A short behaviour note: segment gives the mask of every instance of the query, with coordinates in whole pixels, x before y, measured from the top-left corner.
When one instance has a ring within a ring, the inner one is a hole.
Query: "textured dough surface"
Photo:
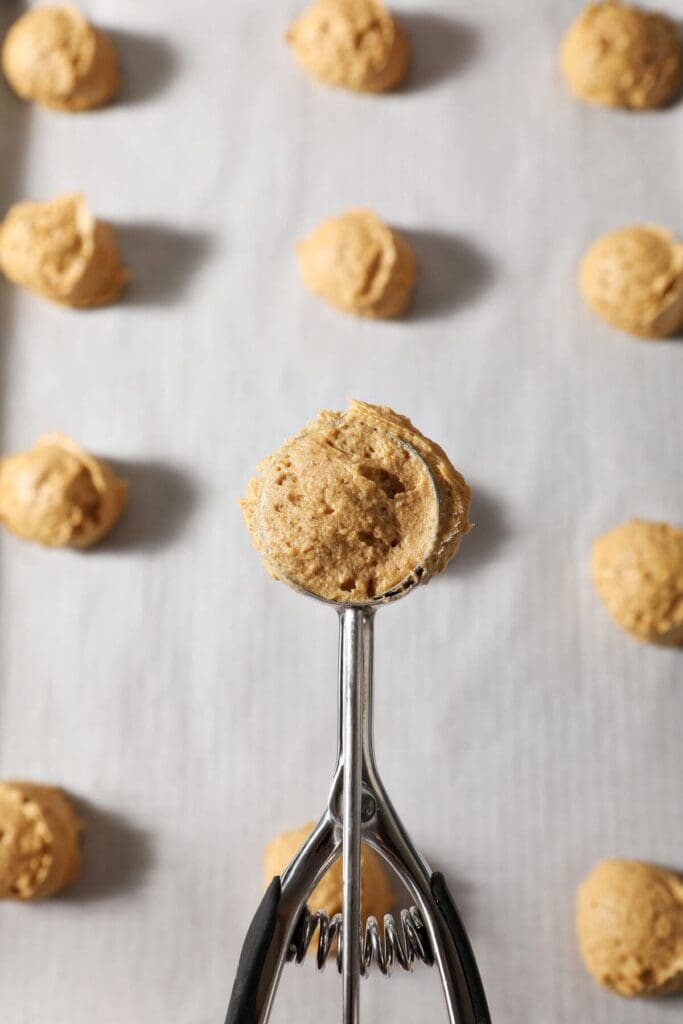
[[[390,318],[401,315],[408,305],[416,279],[416,262],[413,252],[401,235],[393,231],[368,209],[353,209],[323,222],[296,247],[300,273],[307,288],[343,312],[373,318]]]
[[[596,589],[616,623],[639,640],[672,646],[683,645],[683,530],[670,524],[633,519],[620,525],[596,539],[592,549],[592,572]]]
[[[670,101],[679,90],[681,81],[681,51],[675,24],[664,15],[607,0],[588,5],[566,33],[561,46],[561,63],[570,91],[583,100],[610,106],[638,109],[659,107]]]
[[[71,804],[61,791],[52,787],[24,782],[1,782],[0,787],[0,899],[34,900],[46,898],[56,893],[78,876],[80,869],[79,836],[82,826]]]
[[[408,419],[386,408],[352,401],[346,413],[325,411],[260,464],[241,505],[247,527],[271,574],[328,600],[359,603],[381,596],[411,576],[423,582],[446,566],[468,529],[469,487],[440,447],[420,433]]]
[[[581,952],[586,968],[601,985],[618,994],[627,997],[666,994],[683,989],[683,884],[676,874],[645,863],[620,859],[601,861],[579,887],[577,901],[577,928]]]
[[[77,9],[71,6],[46,5],[31,9],[18,18],[7,33],[2,51],[3,70],[9,83],[20,98],[35,101],[49,108],[67,111],[80,111],[104,105],[112,99],[119,87],[118,56],[109,37],[91,26]]]
[[[122,266],[113,230],[109,225],[94,218],[81,194],[69,194],[44,202],[22,202],[12,206],[0,228],[0,267],[9,280],[53,301],[74,307],[96,307],[114,302],[119,297],[129,273]]]
[[[371,848],[363,844],[361,850],[361,915],[363,922],[370,916],[374,916],[381,922],[385,914],[391,912],[394,901],[394,896],[381,859]],[[301,827],[281,834],[268,845],[264,853],[264,884],[268,886],[274,877],[281,874],[314,830],[314,822],[309,822]],[[342,911],[342,862],[340,857],[327,872],[309,897],[308,904],[312,911],[324,909],[330,917]]]
[[[124,509],[127,498],[127,484],[115,476],[107,463],[88,454],[69,438],[60,434],[51,434],[42,438],[29,450],[0,459],[0,520],[7,529],[18,537],[52,547],[86,548],[100,540],[113,526]]]
[[[584,256],[579,273],[579,284],[585,300],[596,314],[613,326],[635,335],[648,338],[663,338],[677,332],[683,324],[683,246],[664,229],[651,225],[626,227],[606,234],[597,239]]]
[[[398,86],[405,77],[409,66],[410,48],[407,36],[398,22],[378,0],[318,0],[301,15],[288,31],[287,38],[300,64],[318,80],[328,85],[357,91],[374,93],[388,91]]]

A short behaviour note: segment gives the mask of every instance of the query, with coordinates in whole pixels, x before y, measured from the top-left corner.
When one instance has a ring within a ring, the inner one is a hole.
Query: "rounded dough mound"
[[[346,413],[325,411],[261,463],[240,505],[254,544],[272,576],[325,599],[345,603],[365,602],[386,595],[406,581],[425,581],[445,567],[469,529],[470,489],[439,446],[424,436],[407,419],[386,408],[352,401]]]
[[[378,0],[318,0],[290,27],[287,37],[299,61],[315,78],[328,85],[358,91],[375,93],[388,91],[398,86],[405,77],[409,66],[410,50],[408,39],[401,26]]]
[[[129,274],[122,265],[113,230],[109,225],[94,218],[81,194],[69,194],[44,202],[24,202],[13,205],[0,226],[0,267],[10,281],[55,302],[78,308],[96,307],[112,303],[119,297]]]
[[[668,232],[656,226],[647,225],[621,228],[598,238],[584,255],[579,274],[579,285],[586,301],[596,314],[614,327],[643,338],[664,338],[677,332],[683,324],[683,245],[672,238]]]
[[[616,623],[639,640],[672,646],[683,645],[683,530],[670,524],[631,519],[596,539],[592,549],[592,572],[596,589]]]
[[[604,2],[588,4],[566,33],[561,46],[561,63],[569,88],[580,99],[609,106],[639,109],[660,107],[673,98],[680,88],[681,74],[681,51],[675,24],[663,15],[609,0]]]
[[[102,106],[111,100],[119,86],[118,58],[112,42],[104,33],[92,27],[77,9],[69,5],[62,6],[50,5],[31,9],[17,19],[8,32],[2,50],[3,69],[10,86],[22,98],[35,101],[49,108],[75,112]]]
[[[416,261],[412,251],[405,240],[385,224],[370,210],[354,209],[344,214],[324,221],[297,247],[300,274],[307,288],[343,312],[371,318],[388,318],[400,316],[408,305],[416,279]]]
[[[0,787],[0,899],[38,900],[50,897],[74,880],[80,872],[79,834],[83,828],[72,806],[63,793],[52,787],[22,782],[1,782]]]
[[[0,522],[16,536],[50,547],[86,548],[92,546],[111,530],[124,509],[127,498],[127,484],[116,477],[105,462],[86,453],[72,439],[60,434],[43,436],[30,450],[0,459]]]
[[[683,883],[675,874],[641,862],[618,859],[601,861],[579,887],[577,901],[577,928],[581,952],[587,970],[602,985],[613,992],[626,997],[660,995],[683,989]]]
[[[374,916],[381,922],[385,914],[391,912],[395,899],[380,856],[364,843],[361,849],[361,917],[364,922],[369,916]],[[279,876],[298,852],[313,831],[314,823],[310,822],[301,827],[281,834],[268,845],[264,853],[264,885],[268,885],[275,876]],[[313,912],[320,909],[325,910],[330,917],[342,912],[342,885],[343,869],[340,857],[328,871],[310,895],[307,903]]]

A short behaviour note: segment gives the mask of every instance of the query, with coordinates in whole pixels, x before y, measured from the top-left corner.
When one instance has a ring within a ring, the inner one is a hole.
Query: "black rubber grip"
[[[277,914],[281,893],[280,877],[275,877],[269,886],[252,920],[244,941],[225,1021],[225,1024],[252,1024],[256,1021],[258,988],[277,919]]]
[[[449,892],[443,875],[438,871],[431,876],[430,887],[434,898],[447,924],[458,953],[466,986],[468,991],[470,1005],[474,1021],[478,1024],[492,1024],[484,989],[470,942],[454,902]]]

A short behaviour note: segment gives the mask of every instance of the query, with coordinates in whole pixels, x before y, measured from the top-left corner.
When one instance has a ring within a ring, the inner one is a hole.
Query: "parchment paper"
[[[2,450],[18,450],[46,431],[61,430],[114,461],[130,480],[131,508],[110,541],[88,554],[48,552],[3,535],[0,545],[0,775],[58,782],[76,796],[88,826],[86,873],[71,893],[44,906],[0,906],[0,1017],[4,1024],[218,1024],[223,1018],[242,938],[261,893],[260,851],[272,834],[316,816],[324,806],[335,753],[336,616],[269,581],[250,545],[235,504],[256,461],[323,407],[342,408],[349,396],[390,404],[442,444],[473,485],[476,528],[443,578],[377,617],[377,748],[387,786],[415,842],[448,877],[471,931],[496,1024],[674,1024],[681,1000],[629,1004],[601,992],[582,971],[573,934],[574,887],[598,857],[623,854],[683,867],[683,672],[680,652],[641,646],[617,631],[592,590],[587,567],[593,536],[632,514],[681,522],[682,342],[640,343],[608,329],[584,310],[575,286],[576,261],[595,235],[625,223],[656,220],[682,235],[683,106],[638,116],[581,106],[567,97],[556,69],[556,45],[579,5],[568,0],[402,3],[416,55],[412,83],[394,97],[361,97],[316,87],[295,65],[282,36],[299,3],[258,0],[92,0],[86,13],[116,31],[125,67],[125,98],[109,110],[72,117],[29,108],[2,92],[2,201],[84,190],[97,214],[116,223],[134,280],[125,303],[93,314],[63,310],[2,285]],[[293,256],[295,241],[326,216],[364,203],[409,232],[420,260],[421,281],[413,316],[400,323],[362,323],[328,309],[301,288]],[[445,1021],[436,972],[418,967],[413,977],[373,978],[363,986],[363,1020]],[[273,1015],[277,1024],[339,1021],[342,995],[335,973],[288,967]],[[5,22],[18,5],[3,3]]]

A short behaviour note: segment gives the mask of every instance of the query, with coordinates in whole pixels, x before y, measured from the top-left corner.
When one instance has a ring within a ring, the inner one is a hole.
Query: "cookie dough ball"
[[[424,582],[443,569],[456,552],[463,536],[469,531],[470,488],[443,451],[403,417],[389,409],[352,400],[346,413],[325,411],[261,463],[240,505],[254,544],[272,575],[321,598],[346,603],[363,602],[384,596],[404,582]]]
[[[79,834],[82,826],[72,806],[63,793],[52,787],[24,782],[1,782],[0,787],[0,899],[38,900],[52,896],[75,879],[80,870]]]
[[[656,226],[646,225],[621,228],[598,238],[588,250],[580,266],[579,283],[584,298],[593,311],[612,326],[640,337],[657,339],[673,335],[683,326],[683,246],[666,231]]]
[[[122,265],[113,230],[107,223],[95,219],[81,194],[70,194],[45,202],[24,202],[12,205],[0,227],[0,267],[9,280],[55,302],[74,307],[88,308],[110,304],[118,298],[129,275]]]
[[[394,896],[380,856],[364,843],[361,850],[361,916],[364,921],[370,916],[374,916],[381,922],[385,914],[391,911],[394,901]],[[310,822],[303,826],[281,834],[270,843],[264,852],[264,883],[268,886],[274,877],[281,874],[306,841],[313,830],[315,824]],[[309,897],[308,903],[312,911],[323,909],[331,917],[342,911],[342,862],[339,858],[328,871]]]
[[[405,77],[409,66],[410,49],[407,37],[399,23],[378,0],[317,0],[290,28],[287,37],[298,60],[309,73],[327,85],[363,92],[379,93],[395,89]]]
[[[613,859],[600,862],[579,887],[577,901],[577,928],[580,947],[585,966],[596,981],[613,992],[626,997],[660,995],[683,990],[683,885],[680,878],[671,872],[637,861]]]
[[[0,521],[10,532],[23,539],[37,542],[48,547],[86,548],[92,546],[111,530],[125,507],[127,496],[127,484],[115,476],[107,463],[88,454],[66,435],[54,434],[43,437],[30,450],[0,459]]]
[[[596,539],[592,551],[592,572],[596,589],[616,623],[636,638],[642,641],[674,646],[683,644],[683,529],[664,523],[632,519]]]
[[[344,214],[324,221],[297,247],[300,274],[307,288],[344,313],[371,318],[390,318],[400,316],[409,304],[416,277],[416,262],[414,254],[405,240],[385,224],[371,210],[353,209]]]
[[[117,54],[111,41],[104,33],[90,26],[80,12],[70,5],[58,6],[48,5],[29,10],[16,21],[7,33],[2,50],[3,69],[10,86],[21,98],[35,101],[49,108],[75,112],[102,106],[111,100],[120,85]]]
[[[680,88],[681,76],[681,51],[675,24],[663,15],[609,0],[587,6],[566,33],[561,48],[561,64],[570,90],[580,99],[609,106],[639,109],[660,107],[673,98]]]

